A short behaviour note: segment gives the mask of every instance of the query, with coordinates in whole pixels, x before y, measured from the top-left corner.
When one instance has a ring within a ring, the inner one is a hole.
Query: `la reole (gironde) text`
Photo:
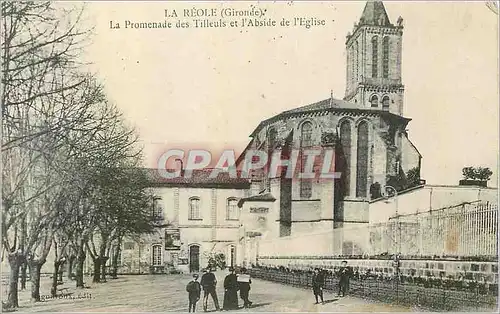
[[[282,26],[280,27],[298,26],[308,28],[315,26],[323,26],[326,24],[325,20],[315,18],[295,17],[291,19],[285,19],[277,20],[266,16],[267,9],[259,8],[251,4],[250,9],[237,10],[233,8],[224,8],[220,9],[216,8],[192,8],[180,10],[170,9],[164,9],[164,21],[141,21],[125,20],[122,22],[109,21],[110,29],[141,29],[174,28],[220,28],[229,27],[233,28],[240,27],[271,27]]]

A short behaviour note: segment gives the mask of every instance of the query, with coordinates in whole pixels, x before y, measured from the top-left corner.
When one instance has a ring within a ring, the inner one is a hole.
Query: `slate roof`
[[[286,114],[300,112],[306,112],[313,111],[330,109],[337,108],[349,108],[354,109],[358,107],[353,103],[338,99],[332,98],[327,98],[329,99],[322,100],[312,104],[303,106],[289,110],[283,112],[282,114]]]
[[[248,189],[250,187],[250,183],[249,179],[241,178],[241,172],[237,170],[237,174],[236,178],[231,178],[228,172],[221,172],[214,178],[210,178],[210,175],[214,169],[213,168],[209,168],[197,170],[193,170],[192,174],[189,178],[186,176],[181,176],[173,178],[167,178],[163,177],[158,169],[150,168],[145,168],[146,173],[153,187],[160,187],[164,186],[169,187],[187,187],[210,188],[244,189]],[[172,172],[177,171],[173,169],[167,171]]]
[[[260,123],[250,136],[253,137],[265,126],[277,120],[296,115],[325,111],[334,111],[360,113],[377,113],[406,121],[410,121],[411,119],[400,116],[381,109],[363,108],[359,107],[354,103],[343,100],[332,98],[328,98],[311,104],[288,110],[265,120]]]

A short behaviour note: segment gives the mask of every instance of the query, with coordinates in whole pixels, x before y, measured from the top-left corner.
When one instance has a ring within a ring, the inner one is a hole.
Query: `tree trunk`
[[[118,260],[121,253],[121,250],[120,245],[118,245],[113,255],[112,262],[112,273],[111,275],[113,279],[117,279],[118,265]]]
[[[73,275],[72,277],[74,262],[76,257],[73,255],[71,255],[68,260],[68,265],[67,278],[71,280],[72,278],[73,280]]]
[[[26,261],[25,261],[21,264],[20,269],[21,270],[20,272],[21,290],[25,290],[26,288],[27,275],[27,271],[28,265]]]
[[[79,248],[79,252],[76,258],[76,268],[75,272],[76,286],[78,288],[84,288],[84,277],[83,279],[84,264],[86,256],[83,247]]]
[[[18,289],[19,273],[21,265],[24,260],[24,256],[21,254],[16,252],[8,254],[8,260],[10,268],[9,283],[9,289],[7,301],[6,308],[19,308],[18,297]]]
[[[58,283],[62,284],[63,282],[63,274],[64,266],[65,262],[63,261],[62,261],[59,267],[58,274]]]
[[[40,278],[42,265],[45,263],[45,260],[32,260],[28,262],[28,266],[30,271],[31,291],[31,300],[35,302],[39,302],[40,300]]]
[[[99,283],[100,281],[101,263],[101,259],[98,257],[94,258],[93,259],[93,265],[94,263],[93,272],[93,283]]]
[[[53,297],[57,296],[58,277],[59,270],[62,262],[56,261],[55,260],[54,265],[53,277],[51,291],[51,296]]]
[[[109,258],[110,257],[101,257],[101,282],[106,282],[106,263]]]

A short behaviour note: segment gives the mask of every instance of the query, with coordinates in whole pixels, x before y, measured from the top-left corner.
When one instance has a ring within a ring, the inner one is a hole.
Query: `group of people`
[[[250,276],[245,268],[241,268],[237,275],[233,267],[229,268],[229,273],[224,280],[224,293],[223,310],[235,310],[239,308],[238,301],[238,290],[240,293],[240,298],[243,300],[245,309],[253,304],[249,299],[249,294],[251,282]],[[193,274],[193,280],[188,283],[185,290],[188,292],[189,306],[189,312],[195,312],[197,302],[199,301],[201,294],[201,290],[203,290],[203,309],[206,313],[208,306],[208,297],[211,296],[217,311],[221,310],[218,299],[216,289],[217,281],[216,277],[211,268],[207,267],[202,271],[204,272],[199,283],[198,278],[198,274]]]
[[[312,277],[312,283],[313,293],[315,297],[316,304],[318,304],[320,299],[322,304],[324,303],[323,292],[325,285],[325,273],[321,268],[316,268]],[[338,287],[338,297],[344,297],[348,291],[349,285],[349,281],[352,274],[352,268],[347,265],[347,261],[342,261],[340,269],[338,271],[339,280]]]
[[[243,300],[245,309],[249,307],[253,304],[249,299],[249,294],[251,282],[250,276],[245,268],[241,268],[237,275],[235,269],[230,266],[229,273],[224,280],[224,298],[222,310],[235,310],[239,308],[238,301],[238,290],[240,293],[240,298]],[[218,299],[216,290],[217,280],[210,267],[203,269],[204,273],[201,278],[200,282],[198,282],[199,274],[193,274],[193,280],[187,284],[186,289],[188,293],[189,303],[189,312],[195,312],[196,308],[196,304],[200,298],[201,292],[203,289],[203,309],[206,313],[208,305],[208,297],[211,296],[217,311],[221,310]],[[316,268],[312,277],[312,286],[316,304],[320,301],[324,304],[323,290],[325,286],[326,273],[322,269]],[[347,265],[347,261],[342,261],[341,266],[337,273],[339,278],[338,291],[338,296],[343,297],[347,294],[349,287],[349,281],[352,274],[352,268]]]

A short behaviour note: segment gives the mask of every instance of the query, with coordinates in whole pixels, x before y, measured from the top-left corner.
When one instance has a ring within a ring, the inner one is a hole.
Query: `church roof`
[[[285,111],[277,115],[262,121],[252,133],[251,137],[255,136],[263,127],[277,120],[287,118],[287,117],[310,113],[326,111],[361,113],[377,113],[382,115],[389,116],[392,118],[407,121],[412,120],[389,112],[385,110],[368,108],[362,108],[357,106],[357,104],[343,100],[332,98],[328,98],[315,103],[299,107]]]
[[[209,188],[221,188],[244,189],[248,189],[250,185],[249,179],[242,177],[239,170],[235,178],[231,177],[228,172],[220,172],[217,177],[211,179],[210,175],[214,169],[210,168],[201,169],[197,170],[193,170],[192,174],[189,178],[185,176],[181,176],[173,178],[166,178],[161,175],[159,169],[151,168],[146,168],[145,171],[152,186],[157,187],[186,187]],[[166,171],[174,172],[177,170],[172,169]]]
[[[376,26],[374,25],[387,26],[391,25],[387,12],[382,1],[368,1],[366,4],[359,22],[360,25],[371,25]]]
[[[329,99],[322,100],[318,102],[289,110],[283,112],[282,114],[287,114],[291,113],[304,112],[322,110],[338,108],[349,108],[354,109],[358,107],[353,103],[338,99],[332,98],[327,98]]]

